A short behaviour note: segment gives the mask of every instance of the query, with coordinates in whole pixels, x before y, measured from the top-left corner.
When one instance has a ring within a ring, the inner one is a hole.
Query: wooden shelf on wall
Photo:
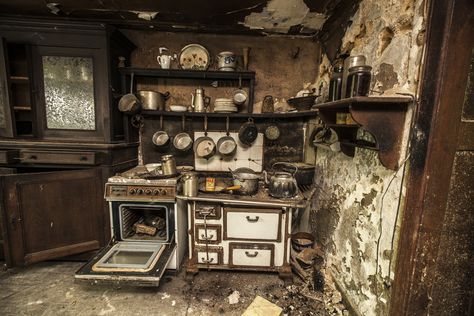
[[[315,106],[319,113],[320,118],[324,121],[327,126],[331,128],[337,133],[340,140],[341,150],[344,154],[353,157],[355,153],[355,148],[363,148],[378,151],[378,155],[381,162],[385,167],[393,170],[397,170],[400,157],[401,144],[405,123],[405,119],[407,107],[413,100],[409,97],[354,97],[321,104]],[[357,132],[358,128],[362,128],[371,134],[375,140],[374,144],[361,140],[357,140]],[[356,124],[337,124],[336,117],[338,113],[347,113],[351,115]]]
[[[193,117],[203,117],[207,116],[209,118],[223,118],[227,117],[232,118],[252,118],[275,119],[294,118],[309,117],[313,117],[317,116],[318,112],[317,110],[303,111],[294,112],[274,113],[214,113],[192,112],[176,112],[168,111],[148,110],[144,110],[140,113],[145,116],[175,116],[182,117],[180,116]]]

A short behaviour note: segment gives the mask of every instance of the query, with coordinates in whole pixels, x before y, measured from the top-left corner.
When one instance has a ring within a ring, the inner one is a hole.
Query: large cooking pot
[[[298,188],[296,180],[294,176],[298,168],[294,165],[295,169],[293,174],[288,172],[282,171],[275,171],[272,176],[268,180],[268,175],[265,171],[265,183],[268,184],[269,193],[272,197],[281,198],[290,198],[296,196],[298,193]],[[285,165],[285,163],[278,162],[273,164],[272,169],[275,169],[275,166],[280,165]]]
[[[226,120],[226,136],[221,137],[218,141],[217,144],[217,152],[223,157],[228,158],[233,157],[237,149],[237,144],[232,136],[230,136],[229,129],[229,117],[227,117]]]
[[[216,151],[216,145],[214,141],[211,137],[207,136],[207,116],[205,116],[204,119],[204,136],[200,137],[195,141],[194,146],[194,150],[196,157],[201,158],[208,159],[212,157],[215,153]]]
[[[233,184],[240,187],[237,192],[244,195],[255,195],[258,191],[258,185],[260,176],[256,174],[252,169],[248,168],[239,168],[233,171],[229,167],[229,170],[233,176]]]
[[[169,98],[170,94],[169,92],[163,93],[158,92],[149,90],[140,90],[138,93],[140,100],[142,104],[142,109],[147,110],[157,110],[164,111],[165,109],[165,103],[168,98]]]

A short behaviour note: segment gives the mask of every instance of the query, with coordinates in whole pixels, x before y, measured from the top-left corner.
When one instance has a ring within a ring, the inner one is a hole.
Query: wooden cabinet
[[[289,263],[289,240],[291,232],[290,226],[292,214],[290,209],[284,207],[279,208],[260,206],[243,206],[236,202],[234,204],[212,203],[188,200],[188,209],[189,241],[189,259],[187,270],[189,276],[197,273],[199,269],[220,269],[262,271],[274,271],[279,273],[281,278],[291,281],[291,269]]]
[[[108,205],[103,201],[105,183],[108,177],[135,166],[137,162],[137,132],[117,108],[121,82],[118,70],[119,57],[124,57],[127,63],[135,46],[115,28],[99,23],[68,22],[27,19],[1,18],[0,28],[0,167],[13,168],[18,174],[0,175],[2,185],[0,250],[4,247],[5,259],[8,266],[25,265],[40,261],[97,249],[105,245],[110,236]]]

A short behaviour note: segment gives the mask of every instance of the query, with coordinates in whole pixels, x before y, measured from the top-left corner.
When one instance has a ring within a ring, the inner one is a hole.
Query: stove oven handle
[[[250,222],[258,222],[259,218],[259,216],[254,217],[256,218],[251,218],[250,216],[246,216],[247,221]]]

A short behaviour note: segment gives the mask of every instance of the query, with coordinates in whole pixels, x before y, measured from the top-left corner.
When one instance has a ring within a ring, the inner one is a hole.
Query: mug
[[[172,60],[174,60],[173,56],[169,55],[159,55],[161,56],[157,56],[157,60],[160,65],[162,69],[170,69],[170,65]]]

